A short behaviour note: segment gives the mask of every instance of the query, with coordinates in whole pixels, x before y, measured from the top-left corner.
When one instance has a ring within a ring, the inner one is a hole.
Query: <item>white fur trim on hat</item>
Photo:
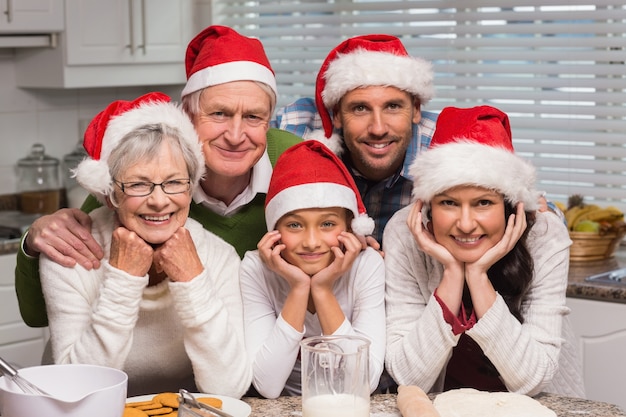
[[[275,76],[270,69],[265,66],[255,62],[247,61],[236,61],[208,67],[193,73],[189,78],[181,94],[181,97],[202,89],[211,86],[237,81],[255,81],[267,84],[273,91],[277,98],[277,89]]]
[[[456,143],[448,143],[429,149],[418,155],[412,164],[409,171],[414,183],[412,195],[413,201],[418,199],[424,202],[426,208],[430,203],[434,196],[454,187],[464,185],[478,186],[503,193],[506,201],[514,205],[523,201],[525,211],[532,211],[537,209],[539,193],[535,190],[536,173],[533,165],[506,149],[486,145],[470,141],[461,140]]]
[[[74,176],[80,185],[96,197],[101,203],[105,203],[105,197],[109,195],[113,186],[112,179],[109,172],[108,159],[112,152],[119,144],[122,138],[132,131],[149,124],[157,124],[166,125],[177,129],[182,137],[193,147],[198,160],[198,171],[196,177],[192,179],[192,186],[196,186],[204,173],[205,164],[201,148],[196,131],[188,116],[183,111],[181,107],[171,102],[153,101],[142,105],[112,118],[108,124],[102,142],[100,160],[95,160],[89,157],[84,159],[73,171]]]
[[[343,143],[343,139],[337,133],[333,133],[330,138],[327,138],[323,129],[318,129],[310,132],[304,135],[302,139],[309,140],[316,140],[322,143],[328,147],[335,155],[340,156],[342,155],[344,150]]]
[[[337,183],[323,182],[316,182],[314,183],[307,183],[300,185],[288,187],[276,194],[268,203],[265,209],[267,230],[270,231],[275,229],[276,224],[280,218],[286,214],[295,210],[312,208],[342,207],[351,211],[354,215],[355,219],[359,217],[357,201],[354,191],[349,187]]]
[[[384,52],[370,51],[360,48],[348,54],[341,54],[334,60],[330,64],[324,75],[326,82],[322,95],[325,106],[330,109],[348,92],[360,87],[373,86],[392,86],[408,92],[420,98],[421,104],[427,104],[434,95],[433,77],[434,79],[432,64],[428,61],[418,57],[403,56]]]

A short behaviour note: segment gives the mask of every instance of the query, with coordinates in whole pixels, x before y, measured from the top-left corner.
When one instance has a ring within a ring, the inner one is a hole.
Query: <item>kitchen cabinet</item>
[[[36,34],[58,32],[62,31],[64,27],[63,0],[0,0],[0,35],[9,34]]]
[[[626,398],[623,393],[626,386],[626,363],[624,356],[626,349],[626,304],[622,303],[573,298],[567,297],[567,304],[571,311],[570,317],[581,350],[583,363],[583,373],[587,399],[606,402],[619,405],[622,409],[626,410]]]
[[[47,328],[29,328],[22,320],[19,312],[14,283],[14,272],[17,256],[13,253],[0,255],[0,357],[19,367],[35,366],[40,364],[44,348],[48,337]]]
[[[193,0],[65,0],[65,31],[59,35],[59,47],[34,50],[17,50],[16,55],[16,82],[19,87],[50,88],[79,88],[184,84],[186,80],[184,61],[187,44],[195,33],[193,22]]]

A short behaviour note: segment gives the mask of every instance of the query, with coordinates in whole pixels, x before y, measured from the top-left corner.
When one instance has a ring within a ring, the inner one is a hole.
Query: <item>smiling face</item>
[[[334,255],[330,248],[340,246],[337,236],[342,232],[348,230],[348,217],[346,209],[338,207],[326,208],[301,209],[290,212],[280,218],[275,226],[281,235],[281,241],[286,247],[281,253],[283,258],[289,263],[298,267],[309,275],[313,275],[325,268],[334,260]]]
[[[126,228],[135,232],[148,243],[159,244],[164,242],[171,237],[178,228],[184,225],[188,217],[191,200],[191,190],[177,194],[165,194],[160,186],[156,186],[151,194],[141,197],[127,196],[116,184],[114,191],[117,204],[116,210],[120,223]],[[184,158],[179,150],[173,150],[167,142],[162,142],[155,159],[145,158],[131,165],[115,179],[119,182],[147,182],[160,183],[176,179],[186,179],[190,177]]]
[[[447,249],[453,257],[462,262],[473,262],[480,258],[484,253],[498,243],[503,237],[506,225],[505,214],[505,202],[502,194],[484,188],[472,186],[458,186],[435,196],[431,202],[431,219],[432,231],[436,241]]]
[[[389,177],[394,174],[402,164],[412,136],[412,124],[420,122],[421,116],[418,102],[410,94],[395,87],[371,86],[353,90],[345,94],[338,105],[333,116],[334,126],[343,130],[344,141],[356,169],[368,179],[378,181]]]
[[[250,81],[236,81],[205,88],[200,97],[198,114],[194,115],[193,121],[201,143],[207,168],[207,176],[217,179],[238,177],[248,175],[250,170],[263,155],[266,145],[266,136],[271,115],[271,97],[257,83]]]

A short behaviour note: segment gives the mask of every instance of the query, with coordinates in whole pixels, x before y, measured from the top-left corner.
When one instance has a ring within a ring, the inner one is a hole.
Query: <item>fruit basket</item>
[[[585,261],[593,261],[606,259],[612,257],[624,236],[624,231],[609,233],[603,235],[599,233],[581,232],[570,231],[569,234],[573,242],[570,248],[570,261],[576,262]]]
[[[560,207],[564,213],[568,228],[570,237],[573,243],[570,249],[570,261],[576,262],[583,261],[594,261],[606,259],[612,257],[620,243],[626,234],[626,225],[623,212],[614,206],[602,207],[592,204],[585,204],[581,195],[574,195],[569,198],[567,207]]]

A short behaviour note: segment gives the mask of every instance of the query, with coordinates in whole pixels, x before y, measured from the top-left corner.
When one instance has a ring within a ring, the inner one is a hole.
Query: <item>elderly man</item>
[[[300,142],[300,138],[290,133],[270,128],[269,124],[276,102],[276,84],[274,74],[261,43],[255,39],[245,37],[225,26],[210,26],[200,33],[189,43],[185,62],[188,80],[182,92],[183,106],[195,127],[202,145],[207,171],[200,188],[194,194],[190,217],[202,223],[204,228],[218,235],[235,247],[240,256],[254,248],[265,232],[264,202],[273,166],[279,154],[290,146]],[[63,209],[35,221],[23,240],[23,250],[18,253],[15,283],[22,317],[29,326],[38,327],[47,325],[47,315],[39,281],[38,254],[42,252],[59,264],[70,267],[77,264],[87,269],[99,267],[103,252],[90,233],[90,217],[82,211],[75,209]],[[83,211],[90,211],[98,204],[91,196],[83,206]]]

